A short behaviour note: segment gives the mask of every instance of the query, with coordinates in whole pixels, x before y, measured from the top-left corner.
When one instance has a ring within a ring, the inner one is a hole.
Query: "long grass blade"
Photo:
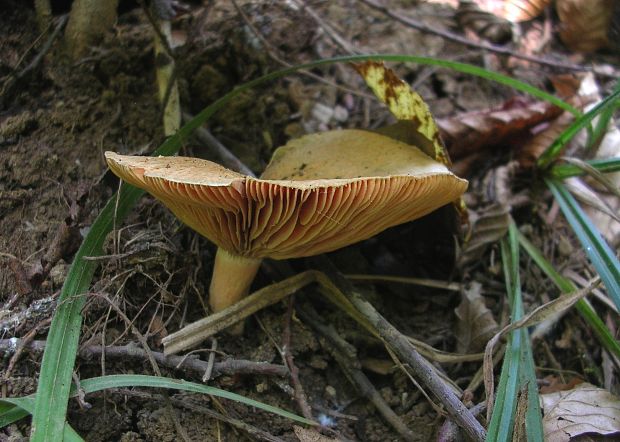
[[[578,164],[557,164],[552,167],[550,174],[551,178],[559,180],[574,176],[578,176],[588,174],[588,169]],[[603,174],[620,171],[620,157],[610,158],[589,160],[585,160],[584,163]]]
[[[525,328],[511,331],[507,344],[495,402],[488,431],[487,441],[511,441],[513,437],[516,407],[520,394],[527,392],[527,409],[525,415],[525,425],[528,436],[535,440],[542,440],[542,426],[541,415],[538,400],[538,393],[529,336]],[[523,306],[521,296],[521,287],[519,271],[519,250],[516,225],[512,222],[509,229],[508,238],[503,239],[501,243],[502,258],[507,291],[511,306],[511,318],[513,323],[521,319],[523,315]]]
[[[143,192],[129,186],[123,186],[118,199],[113,196],[95,221],[75,257],[60,294],[58,307],[51,325],[41,368],[32,425],[31,440],[36,442],[50,440],[59,440],[62,436],[70,389],[72,372],[75,361],[81,325],[81,311],[85,304],[85,294],[90,285],[97,263],[84,260],[84,256],[96,256],[101,253],[103,241],[112,228],[115,214],[117,222],[121,221]],[[579,111],[560,99],[537,88],[504,75],[463,63],[424,57],[401,55],[365,55],[341,57],[321,60],[280,70],[260,77],[234,89],[203,110],[160,146],[154,155],[171,155],[176,153],[185,139],[235,96],[244,91],[260,84],[298,71],[335,63],[373,61],[409,62],[442,67],[477,76],[506,85],[552,103],[579,116]]]
[[[613,301],[619,310],[620,308],[620,263],[606,242],[572,195],[567,190],[562,183],[547,179],[546,182],[553,194],[563,213],[582,245],[586,253],[607,289],[609,296]]]
[[[80,382],[80,390],[87,394],[111,388],[138,387],[163,388],[205,394],[231,400],[287,418],[294,421],[308,425],[318,425],[315,422],[285,410],[233,393],[217,388],[191,382],[154,376],[140,375],[111,375],[87,379]],[[7,425],[15,421],[19,412],[27,414],[34,412],[35,400],[33,396],[18,398],[2,398],[4,410],[0,415],[0,424]],[[68,424],[64,423],[64,432],[65,440],[74,440],[77,435],[77,440],[81,440],[77,434]],[[74,384],[70,391],[70,396],[77,396],[77,391]],[[4,404],[10,404],[14,407],[8,407]],[[67,435],[71,438],[67,439]]]

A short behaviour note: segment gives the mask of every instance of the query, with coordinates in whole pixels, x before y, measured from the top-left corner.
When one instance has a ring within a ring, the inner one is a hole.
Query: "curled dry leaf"
[[[462,353],[480,352],[484,347],[486,343],[498,330],[498,325],[491,312],[486,305],[484,299],[481,294],[481,284],[474,282],[468,289],[464,290],[461,303],[455,310],[456,315],[458,319],[456,337],[457,335],[457,352]]]
[[[566,46],[575,51],[582,52],[592,52],[609,46],[608,32],[612,19],[612,14],[615,0],[556,0],[556,9],[561,22],[559,35]]]
[[[427,105],[419,94],[414,91],[392,71],[379,62],[367,62],[354,66],[380,101],[386,104],[391,112],[398,120],[410,122],[411,138],[409,144],[415,145],[428,155],[449,167],[451,162],[441,142],[439,131],[436,123]]]
[[[418,148],[435,160],[450,168],[452,164],[447,151],[442,142],[438,127],[427,105],[419,94],[413,90],[390,69],[386,68],[383,63],[369,61],[354,66],[378,99],[387,105],[390,111],[399,121],[395,125],[384,128],[378,132]],[[462,224],[468,224],[468,218],[467,209],[461,195],[457,199],[453,200],[454,206],[460,217]]]
[[[489,207],[482,212],[473,216],[474,220],[471,234],[460,254],[457,260],[457,266],[461,268],[466,265],[479,259],[483,254],[487,247],[497,242],[507,234],[510,219],[508,207],[498,203]]]
[[[517,153],[517,158],[521,166],[525,168],[533,167],[540,156],[555,140],[574,120],[574,115],[567,111],[562,112],[558,108],[558,112],[547,124],[536,127],[532,137],[521,145]],[[552,82],[557,94],[570,104],[579,110],[583,110],[595,101],[598,92],[594,83],[594,77],[590,74],[578,74],[576,75],[558,75],[551,78]],[[585,141],[585,137],[582,138],[581,144]],[[575,144],[579,144],[578,140]]]
[[[620,434],[620,398],[605,390],[588,383],[583,383],[578,385],[572,390],[540,395],[541,403],[544,412],[543,425],[545,441],[550,442],[568,442],[573,438],[585,434],[614,435]]]
[[[481,9],[478,4],[480,2],[472,0],[460,0],[457,11],[456,18],[460,26],[464,28],[471,28],[477,35],[494,43],[507,43],[512,37],[512,25],[508,20],[489,11]]]
[[[520,22],[530,20],[535,18],[543,12],[544,8],[551,4],[551,0],[475,0],[475,2],[482,10],[487,11],[497,16],[512,22]]]
[[[529,130],[540,123],[551,120],[561,114],[561,109],[546,102],[530,101],[520,97],[516,97],[506,102],[501,108],[490,109],[462,114],[449,118],[438,119],[437,122],[443,139],[451,155],[455,160],[469,155],[487,147],[505,145],[521,135],[529,135]]]

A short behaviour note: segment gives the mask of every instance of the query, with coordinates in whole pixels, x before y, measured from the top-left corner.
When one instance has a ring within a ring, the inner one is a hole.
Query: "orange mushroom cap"
[[[457,177],[444,166],[412,146],[382,135],[362,130],[340,130],[308,135],[292,141],[277,150],[260,179],[240,174],[206,160],[178,157],[152,157],[124,156],[108,151],[105,155],[111,170],[122,179],[147,191],[168,206],[179,219],[231,254],[249,258],[269,258],[280,259],[308,256],[329,252],[370,237],[392,226],[418,218],[458,198],[467,189],[467,181]]]

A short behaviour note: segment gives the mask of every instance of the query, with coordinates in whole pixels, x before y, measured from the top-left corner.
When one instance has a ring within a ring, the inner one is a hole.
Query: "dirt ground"
[[[122,5],[117,24],[87,55],[74,62],[64,56],[61,37],[32,72],[2,91],[0,117],[0,339],[23,338],[43,342],[58,295],[73,256],[94,218],[119,185],[107,168],[102,153],[109,150],[125,154],[150,154],[164,139],[155,80],[152,28],[139,6]],[[240,2],[251,27],[230,2],[193,3],[173,21],[182,108],[193,115],[236,85],[283,66],[279,60],[295,64],[357,51],[438,56],[490,67],[550,90],[549,76],[565,70],[494,54],[409,27],[355,0],[336,2],[307,2],[321,19],[289,2]],[[109,303],[120,309],[146,338],[153,351],[162,351],[161,338],[206,315],[205,302],[215,250],[214,245],[183,225],[153,198],[146,196],[106,242],[105,254],[88,295],[76,372],[81,379],[113,373],[153,373],[146,358],[88,356],[88,349],[98,345],[121,346],[138,341]],[[252,170],[260,174],[276,147],[301,134],[336,128],[375,128],[394,121],[348,65],[333,65],[307,73],[289,76],[241,95],[211,120],[208,129]],[[178,426],[170,417],[162,391],[117,390],[86,396],[88,405],[70,402],[69,422],[87,441],[179,441],[179,425],[191,440],[299,440],[290,421],[231,401],[186,393],[169,393]],[[215,360],[238,359],[283,365],[280,349],[290,330],[290,350],[314,418],[325,424],[325,437],[365,441],[402,440],[340,369],[323,338],[295,314],[291,315],[286,301],[263,310],[247,321],[241,338],[219,333]],[[469,290],[480,291],[498,323],[506,319],[505,292],[497,243],[489,246],[471,260],[454,265],[462,238],[452,210],[446,209],[423,219],[387,230],[373,238],[329,255],[339,270],[346,274],[377,274],[459,281]],[[467,199],[474,217],[501,197],[515,200],[512,213],[519,225],[560,267],[582,273],[587,263],[560,215],[549,224],[550,198],[541,187],[531,186],[531,176],[513,164],[520,153],[508,142],[472,157],[453,155],[457,168],[471,183]],[[313,309],[355,348],[364,372],[386,402],[420,441],[434,440],[445,419],[392,361],[382,345],[309,288],[296,295],[293,303]],[[391,283],[358,283],[360,291],[400,331],[445,352],[457,352],[465,318],[454,312],[462,298],[457,291]],[[505,105],[517,92],[446,69],[394,64],[395,71],[424,97],[437,119]],[[602,353],[588,328],[573,312],[533,345],[541,383],[551,374],[603,384]],[[33,6],[14,1],[0,0],[0,77],[13,81],[41,48]],[[209,384],[300,414],[289,375],[217,373]],[[8,352],[2,353],[2,394],[13,397],[35,393],[42,352],[30,348],[14,361]],[[461,32],[449,3],[395,1],[427,26]],[[556,292],[537,268],[524,261],[523,288],[528,307],[539,305]],[[437,364],[460,388],[465,388],[482,363]],[[563,60],[581,64],[585,57],[570,53],[553,35],[541,56],[561,55]],[[25,440],[29,431],[28,419],[0,430],[0,440]],[[241,431],[209,413],[220,413],[267,432],[273,439]],[[216,159],[204,144],[192,138],[182,149],[182,155]],[[200,372],[161,366],[163,375],[201,382]],[[253,285],[257,289],[283,277],[267,264]],[[544,29],[544,19],[528,24],[526,36],[539,36]],[[313,266],[302,259],[289,262],[296,272]],[[207,341],[196,357],[206,361],[213,342]],[[598,63],[618,63],[612,54],[596,54]],[[612,85],[610,76],[598,77],[603,93]],[[483,400],[482,390],[473,391],[473,404]],[[68,6],[58,1],[56,15],[65,14]]]

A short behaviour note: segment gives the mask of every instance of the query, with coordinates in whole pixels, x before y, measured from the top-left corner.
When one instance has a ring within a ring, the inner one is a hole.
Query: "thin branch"
[[[271,376],[285,377],[289,375],[286,367],[282,365],[238,359],[225,359],[227,360],[213,363],[212,378],[224,375],[232,376],[236,375]],[[103,347],[99,345],[90,345],[82,347],[79,351],[78,355],[82,360],[87,362],[100,357],[104,354],[106,358],[121,360],[133,360],[144,362],[148,359],[146,352],[134,344],[120,346]],[[153,358],[159,365],[171,369],[180,370],[198,379],[202,378],[208,367],[208,362],[195,357],[177,356],[166,356],[160,352],[151,351]],[[7,354],[15,353],[21,346],[35,353],[43,353],[47,342],[41,339],[24,343],[23,339],[11,339],[0,339],[0,353]]]

